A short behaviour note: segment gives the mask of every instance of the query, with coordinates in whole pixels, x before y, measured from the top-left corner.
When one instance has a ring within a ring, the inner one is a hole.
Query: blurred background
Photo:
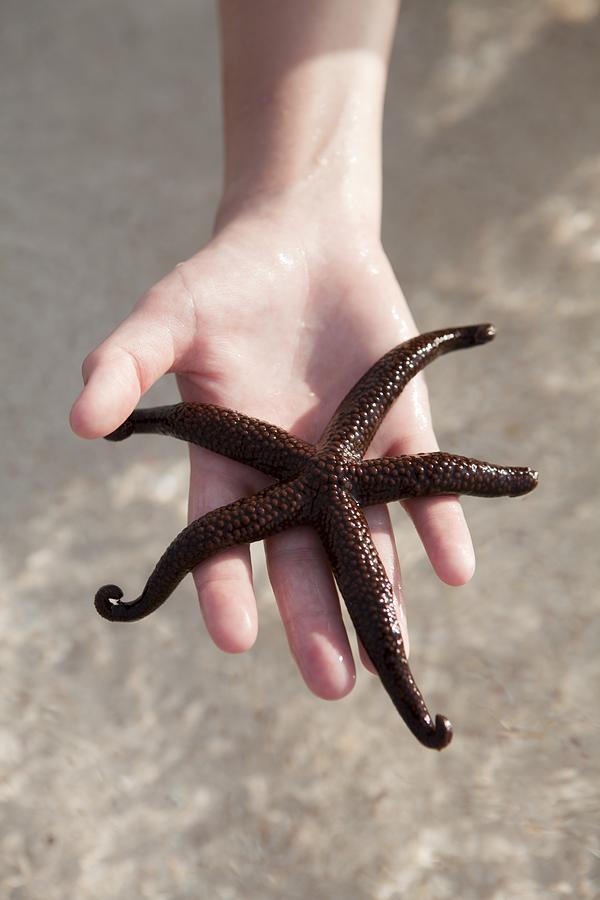
[[[447,713],[455,725],[455,743],[441,755],[422,749],[403,726],[376,679],[361,671],[353,694],[329,705],[309,694],[293,665],[258,550],[255,556],[262,628],[256,647],[243,657],[224,656],[206,638],[189,578],[159,614],[133,627],[110,627],[92,609],[93,592],[111,576],[135,590],[186,519],[187,455],[180,444],[153,438],[116,446],[78,441],[68,430],[67,412],[80,387],[80,360],[112,329],[142,292],[209,238],[221,168],[218,47],[214,4],[205,0],[3,0],[0,9],[0,232],[2,519],[0,558],[0,896],[5,900],[196,900],[342,898],[346,900],[600,898],[599,513],[600,265],[600,3],[594,0],[482,3],[478,0],[405,0],[391,66],[386,116],[384,242],[421,330],[489,319],[499,334],[490,347],[436,363],[427,374],[441,448],[540,470],[540,487],[520,500],[464,500],[479,559],[474,582],[458,591],[439,584],[403,515],[397,521],[410,624],[413,670],[432,708]],[[151,402],[172,402],[176,385],[167,377],[152,391]]]

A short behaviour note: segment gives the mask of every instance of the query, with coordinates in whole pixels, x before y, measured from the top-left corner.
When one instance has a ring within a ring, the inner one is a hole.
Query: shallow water
[[[396,42],[386,114],[384,241],[421,329],[491,320],[499,331],[492,346],[437,362],[427,376],[442,448],[540,470],[540,487],[523,500],[465,500],[478,556],[478,574],[459,591],[438,584],[408,523],[398,515],[414,671],[432,708],[451,717],[457,736],[442,755],[423,750],[403,727],[376,680],[362,671],[351,697],[331,705],[310,696],[293,667],[258,550],[261,629],[256,648],[242,657],[224,656],[207,640],[188,581],[159,614],[131,628],[109,627],[90,605],[95,587],[113,576],[134,591],[185,519],[187,465],[183,446],[157,439],[117,446],[77,441],[66,428],[67,409],[79,388],[79,363],[145,289],[208,237],[220,179],[218,62],[213,8],[197,1],[7,1],[0,35],[3,106],[0,164],[0,295],[2,299],[2,471],[0,754],[0,895],[7,900],[62,900],[336,898],[493,900],[600,896],[599,714],[598,405],[600,342],[600,117],[600,16],[596,2],[405,3]],[[168,379],[152,391],[152,402],[169,402],[176,392]]]

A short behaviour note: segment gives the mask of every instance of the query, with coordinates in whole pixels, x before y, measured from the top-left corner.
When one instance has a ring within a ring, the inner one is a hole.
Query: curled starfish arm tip
[[[129,622],[138,621],[153,611],[153,607],[148,607],[145,593],[133,601],[123,601],[123,591],[116,585],[111,584],[102,586],[96,593],[94,603],[96,610],[103,618],[113,622]]]
[[[428,714],[426,714],[417,720],[410,718],[405,718],[406,723],[419,742],[426,748],[440,751],[447,747],[451,742],[453,737],[453,727],[451,722],[444,715],[436,714],[434,722]]]
[[[438,714],[435,720],[435,730],[433,734],[433,740],[430,746],[440,751],[449,745],[453,736],[453,727],[450,721],[445,716]]]
[[[99,588],[95,596],[94,604],[97,611],[103,618],[112,621],[119,618],[115,613],[118,608],[123,605],[120,602],[123,596],[123,592],[119,586],[112,584],[108,584]]]
[[[453,737],[453,727],[451,723],[445,716],[438,714],[435,718],[435,724],[429,719],[428,724],[420,723],[418,728],[411,729],[421,744],[430,749],[434,749],[440,751],[447,747],[451,742]]]

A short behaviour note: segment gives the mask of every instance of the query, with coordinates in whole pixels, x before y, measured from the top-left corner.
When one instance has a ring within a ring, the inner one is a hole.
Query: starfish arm
[[[354,471],[350,475],[353,485],[353,495],[362,506],[385,503],[414,497],[449,494],[462,494],[483,497],[518,496],[527,493],[537,486],[537,472],[529,468],[503,467],[466,457],[439,452],[366,460],[353,467]]]
[[[117,585],[105,585],[96,592],[95,605],[100,615],[112,621],[136,621],[152,613],[168,598],[186,574],[204,560],[232,546],[258,541],[294,525],[304,524],[307,518],[304,499],[297,482],[272,485],[250,497],[239,500],[210,512],[191,523],[177,536],[167,549],[153,571],[141,595],[133,602],[122,602],[123,593]]]
[[[386,413],[409,381],[421,370],[438,356],[454,350],[470,347],[490,341],[495,335],[495,328],[487,323],[436,331],[423,334],[405,342],[390,351],[371,367],[349,392],[336,410],[319,443],[319,449],[337,449],[359,458],[364,454]]]
[[[195,444],[255,468],[263,473],[283,479],[295,476],[314,453],[312,445],[293,436],[276,426],[231,410],[212,405],[182,402],[174,405],[135,410],[127,420],[106,439],[120,442],[135,433],[151,433],[167,435]]]
[[[394,603],[392,588],[371,538],[367,522],[357,503],[348,494],[341,494],[338,501],[321,513],[316,526],[329,558],[337,583],[357,632],[365,648],[398,712],[417,739],[426,746],[440,750],[447,746],[452,737],[452,725],[442,716],[438,715],[434,723],[409,668]]]

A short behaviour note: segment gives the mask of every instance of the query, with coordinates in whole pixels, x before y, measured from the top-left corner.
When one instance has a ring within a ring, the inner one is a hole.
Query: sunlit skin
[[[219,404],[274,423],[310,441],[316,441],[339,400],[364,371],[387,350],[418,332],[380,241],[381,169],[381,119],[388,55],[395,22],[395,3],[387,1],[325,0],[304,3],[225,0],[222,5],[225,141],[225,181],[212,240],[148,291],[118,328],[84,360],[84,387],[71,412],[72,428],[85,439],[109,435],[127,418],[149,387],[166,372],[176,373],[183,400]],[[266,544],[268,571],[293,655],[308,686],[320,697],[334,699],[346,695],[354,684],[355,668],[330,568],[316,536],[304,528],[273,536]],[[238,547],[200,565],[193,574],[208,632],[219,647],[232,653],[247,650],[256,639],[257,617],[248,547]],[[438,576],[451,585],[465,584],[474,572],[473,548],[460,506],[455,496],[414,499],[405,504]],[[437,450],[424,381],[420,375],[412,381],[386,417],[367,455],[394,456]],[[267,479],[252,470],[197,447],[191,447],[190,520],[264,486]],[[396,603],[402,604],[400,568],[387,509],[371,506],[367,514],[374,541],[394,589]]]

